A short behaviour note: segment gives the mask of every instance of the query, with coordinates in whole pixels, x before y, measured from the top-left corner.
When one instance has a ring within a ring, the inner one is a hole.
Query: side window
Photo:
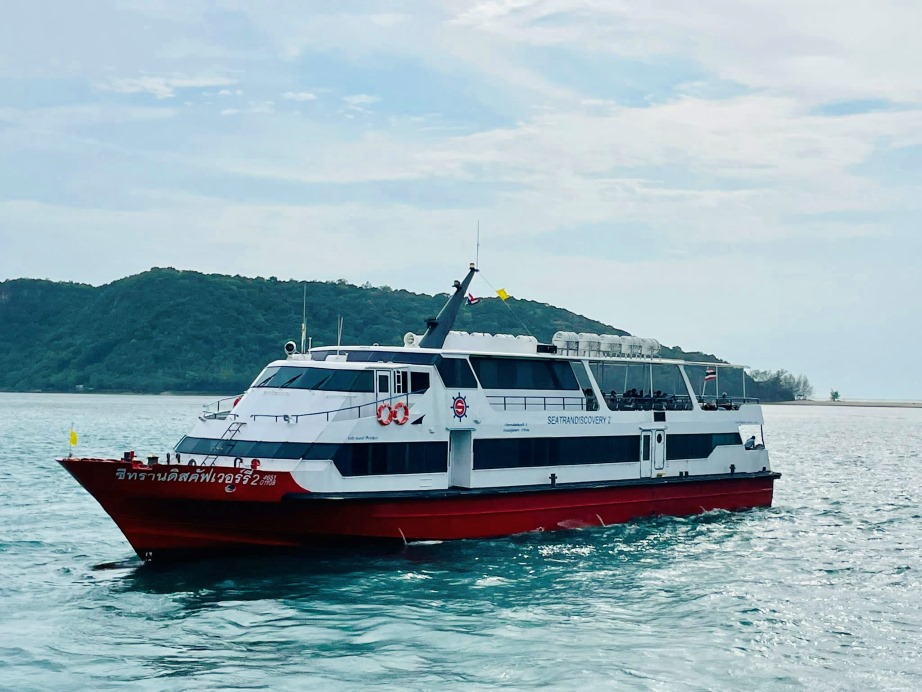
[[[412,371],[409,373],[410,379],[410,392],[419,394],[427,391],[430,386],[430,376],[428,372],[420,372]]]
[[[446,387],[451,388],[477,388],[478,384],[470,365],[466,359],[462,358],[454,358],[444,357],[436,363],[437,369]]]

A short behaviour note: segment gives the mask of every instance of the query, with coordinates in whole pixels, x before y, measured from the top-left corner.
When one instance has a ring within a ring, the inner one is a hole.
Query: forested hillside
[[[289,339],[299,340],[304,286],[307,290],[308,329],[315,346],[335,344],[338,315],[344,319],[343,344],[400,345],[406,331],[424,332],[426,317],[437,315],[448,294],[432,296],[384,287],[355,286],[345,282],[301,282],[219,275],[157,268],[98,287],[20,278],[0,283],[0,389],[10,391],[73,391],[77,388],[96,391],[237,393],[248,385],[267,361],[283,356],[282,345]],[[549,305],[511,298],[506,305],[498,299],[484,299],[476,305],[463,308],[455,328],[462,330],[522,334],[525,326],[542,342],[549,342],[556,330],[625,334],[622,330]],[[752,393],[774,399],[794,399],[792,378],[784,373],[764,373],[764,384],[751,382]],[[716,361],[714,356],[693,354],[696,360]],[[662,355],[680,356],[684,353],[675,347]]]

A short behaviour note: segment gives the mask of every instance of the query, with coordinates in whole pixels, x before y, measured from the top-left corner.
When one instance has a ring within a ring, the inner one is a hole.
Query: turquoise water
[[[410,546],[401,552],[314,558],[285,556],[213,561],[159,568],[142,565],[102,509],[52,460],[65,453],[71,421],[80,434],[79,453],[114,455],[125,449],[163,453],[187,430],[204,399],[184,397],[0,394],[0,687],[19,690],[131,686],[143,689],[249,688],[294,689],[351,689],[374,686],[396,689],[575,688],[657,689],[922,689],[922,410],[766,407],[766,437],[775,467],[782,472],[774,508],[738,514],[716,512],[698,518],[644,520],[621,526],[519,536],[507,539]]]

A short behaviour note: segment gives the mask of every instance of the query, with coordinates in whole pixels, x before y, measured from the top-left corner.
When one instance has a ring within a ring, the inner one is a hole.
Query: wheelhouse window
[[[374,392],[373,372],[369,370],[349,370],[293,367],[285,366],[267,368],[254,382],[253,387],[300,389],[345,392]]]

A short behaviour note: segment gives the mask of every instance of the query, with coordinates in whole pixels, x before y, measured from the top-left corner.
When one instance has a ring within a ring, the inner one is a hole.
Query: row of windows
[[[470,356],[470,362],[483,388],[487,389],[526,390],[579,390],[580,388],[569,361],[511,358],[502,358],[483,356]]]
[[[197,438],[187,436],[182,439],[176,447],[176,451],[185,454],[232,456],[244,458],[261,458],[290,459],[313,458],[309,454],[311,448],[317,446],[310,443],[286,442],[264,442],[240,440]]]
[[[355,476],[422,473],[443,473],[447,471],[447,442],[399,443],[341,444],[278,442],[263,442],[184,437],[176,447],[177,452],[187,454],[232,456],[246,458],[332,460],[342,476]]]
[[[438,473],[447,471],[447,442],[405,443],[336,444],[288,442],[266,442],[184,437],[176,447],[176,451],[185,454],[233,456],[243,458],[332,459],[343,476],[421,473]],[[631,462],[638,462],[640,451],[640,435],[562,438],[474,439],[474,470]],[[717,446],[743,444],[738,433],[676,434],[667,436],[666,460],[707,458]]]
[[[666,460],[685,459],[694,459],[707,458],[716,447],[726,445],[739,445],[743,443],[739,432],[733,433],[693,434],[675,434],[666,436]]]
[[[474,470],[585,464],[596,464],[634,462],[639,461],[640,445],[640,435],[593,437],[559,438],[474,439]]]
[[[430,384],[430,374],[426,372],[396,370],[393,374],[394,378],[393,387],[393,393],[398,394],[407,392],[417,394],[426,392],[429,388]],[[386,392],[386,380],[384,384],[379,382],[379,392]]]

